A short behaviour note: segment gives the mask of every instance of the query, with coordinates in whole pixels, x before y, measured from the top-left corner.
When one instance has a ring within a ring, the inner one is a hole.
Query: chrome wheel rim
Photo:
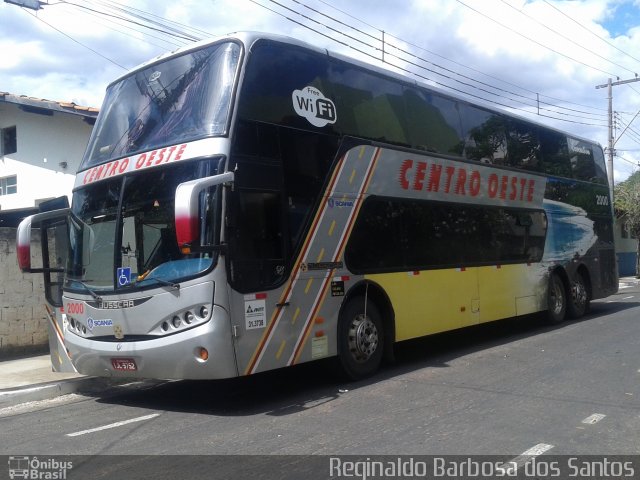
[[[563,307],[563,295],[561,283],[557,281],[552,282],[550,298],[551,302],[551,307],[555,315],[556,314],[561,314]]]
[[[586,288],[583,282],[579,281],[575,281],[573,285],[572,292],[573,301],[576,306],[580,308],[586,304],[587,298],[587,293]]]
[[[363,363],[370,359],[378,348],[379,336],[376,325],[367,317],[363,314],[359,314],[353,320],[350,326],[348,340],[348,346],[352,356],[358,363]]]

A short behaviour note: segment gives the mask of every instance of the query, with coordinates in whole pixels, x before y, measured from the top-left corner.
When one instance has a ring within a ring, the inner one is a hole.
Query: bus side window
[[[472,106],[464,104],[460,104],[461,121],[464,140],[462,153],[465,158],[483,163],[504,165],[507,157],[507,140],[506,136],[507,130],[506,119],[501,115]]]
[[[277,285],[282,279],[284,272],[284,255],[282,225],[282,203],[281,194],[276,192],[239,189],[234,196],[233,217],[230,240],[232,268],[232,280],[238,289],[245,291],[264,289]]]
[[[540,171],[542,167],[540,158],[541,154],[537,127],[526,122],[515,119],[509,119],[507,122],[508,127],[507,132],[507,151],[508,155],[506,165],[526,170],[536,171]]]
[[[608,184],[608,179],[604,156],[602,149],[598,144],[592,148],[593,156],[595,164],[595,174],[596,178],[592,181],[606,185]]]
[[[425,151],[460,156],[462,153],[463,141],[458,103],[451,99],[429,92],[413,88],[405,87],[403,93],[405,113],[407,117],[407,129],[410,141],[412,147]]]
[[[410,146],[403,88],[401,84],[383,76],[363,69],[339,60],[333,59],[330,65],[329,75],[336,101],[340,108],[336,123],[342,134],[367,138],[403,146]]]
[[[288,219],[289,245],[292,252],[299,247],[305,231],[305,227],[309,225],[313,211],[312,209],[320,195],[336,150],[338,149],[338,140],[336,136],[315,134],[315,133],[283,128],[280,133],[282,157],[284,187],[286,198],[286,208]]]
[[[573,177],[579,180],[595,182],[600,182],[596,170],[596,163],[594,159],[593,151],[591,145],[582,141],[568,137],[569,154]]]
[[[572,174],[567,141],[567,137],[559,133],[543,129],[540,129],[540,139],[542,158],[545,174],[571,178]]]

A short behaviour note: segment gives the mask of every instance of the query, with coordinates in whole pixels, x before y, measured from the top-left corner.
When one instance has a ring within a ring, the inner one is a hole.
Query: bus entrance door
[[[39,273],[43,275],[45,297],[44,308],[47,320],[49,345],[52,369],[57,372],[77,372],[72,364],[64,342],[64,336],[66,329],[66,315],[63,310],[62,295],[62,289],[64,277],[64,268],[66,264],[68,252],[68,208],[39,213],[26,218],[21,222],[18,228],[16,241],[18,262],[21,271],[27,273]],[[32,252],[31,245],[40,245],[39,251]]]

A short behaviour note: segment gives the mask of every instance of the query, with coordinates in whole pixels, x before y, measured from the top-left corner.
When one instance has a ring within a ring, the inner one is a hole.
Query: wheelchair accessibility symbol
[[[130,284],[131,274],[131,268],[129,267],[120,267],[122,268],[117,268],[117,277],[118,285],[121,286],[125,286]]]

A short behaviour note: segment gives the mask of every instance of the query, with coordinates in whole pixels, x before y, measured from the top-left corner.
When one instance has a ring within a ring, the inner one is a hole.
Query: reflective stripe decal
[[[341,262],[347,240],[350,235],[359,212],[363,201],[363,195],[367,190],[377,163],[381,150],[376,148],[367,166],[363,180],[359,188],[355,203],[348,220],[340,236],[337,248],[334,252],[333,258],[335,262]],[[321,307],[326,297],[327,291],[334,273],[333,269],[326,273],[321,290],[317,296],[315,305],[305,323],[305,327],[298,338],[294,351],[287,365],[291,365],[298,362],[304,345],[308,339],[314,319]],[[353,173],[349,179],[349,183],[353,183]],[[361,149],[360,156],[365,152]]]
[[[315,236],[319,223],[327,204],[323,204],[323,207],[318,210],[315,217],[300,254],[296,261],[292,270],[290,279],[282,297],[278,303],[283,304],[290,301],[291,293],[298,280],[298,273],[303,260],[306,256],[308,252],[310,244]],[[245,371],[246,375],[254,373],[256,368],[264,353],[266,345],[270,342],[272,336],[284,312],[283,307],[281,306],[276,308],[260,341]],[[329,190],[333,189],[341,171],[349,152],[347,152],[340,160],[340,165],[334,172],[334,174],[330,181]]]
[[[251,374],[256,372],[268,347],[281,323],[291,332],[292,326],[296,326],[295,344],[291,343],[287,348],[281,342],[276,354],[278,360],[287,349],[287,366],[298,362],[316,316],[322,307],[336,268],[340,265],[348,237],[353,227],[363,200],[362,196],[369,186],[381,149],[368,146],[361,146],[349,150],[341,159],[324,193],[323,200],[317,212],[299,255],[294,265],[289,282],[278,303],[282,304],[289,303],[293,299],[303,307],[297,306],[291,322],[281,322],[287,309],[282,307],[276,308],[261,339],[244,373]],[[311,265],[315,267],[322,265],[328,267],[320,277],[304,275]],[[343,193],[356,198],[352,201],[333,201],[334,196],[339,196]],[[302,311],[303,322],[296,322]],[[332,253],[326,258],[328,251]]]

